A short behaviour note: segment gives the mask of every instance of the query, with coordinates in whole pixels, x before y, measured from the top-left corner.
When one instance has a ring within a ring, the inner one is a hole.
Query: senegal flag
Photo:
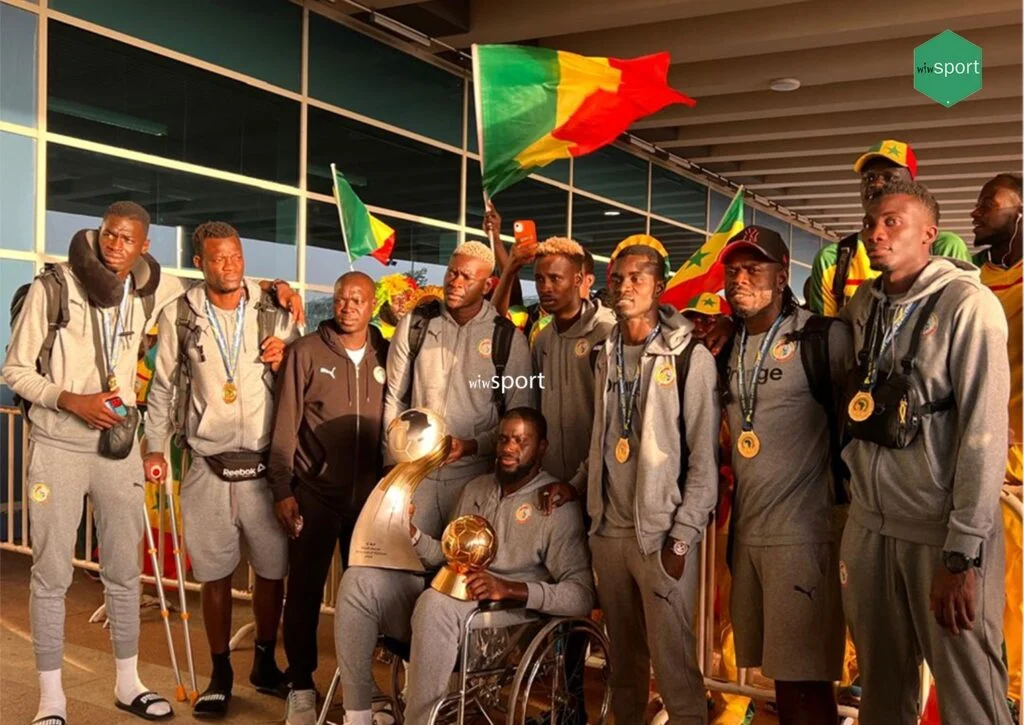
[[[472,49],[475,100],[484,191],[490,197],[553,161],[587,154],[611,143],[635,121],[676,102],[694,106],[696,101],[666,85],[671,56],[665,52],[628,60],[582,56],[546,48],[505,45],[474,45]]]
[[[344,243],[350,262],[367,255],[371,255],[383,264],[387,265],[395,243],[395,233],[393,229],[369,213],[341,172],[332,163],[331,168],[334,181],[334,195],[338,209]]]
[[[727,209],[715,232],[700,249],[691,256],[675,274],[669,282],[661,298],[662,304],[669,304],[681,310],[685,310],[690,300],[704,292],[715,293],[724,288],[724,269],[719,260],[721,253],[729,239],[744,228],[743,213],[743,189],[741,186]]]

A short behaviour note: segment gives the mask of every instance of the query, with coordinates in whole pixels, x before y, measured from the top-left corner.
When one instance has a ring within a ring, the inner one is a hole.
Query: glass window
[[[493,201],[502,218],[503,233],[511,236],[513,222],[517,220],[534,220],[540,241],[553,236],[565,236],[568,228],[568,195],[567,191],[535,179],[527,178],[502,191]],[[484,210],[479,163],[469,159],[467,169],[466,212],[466,226],[472,229],[482,229]]]
[[[29,261],[2,259],[0,263],[0,285],[9,299],[15,291],[23,285],[31,282],[34,277],[34,264]],[[0,313],[0,349],[6,350],[10,340],[11,325],[9,305],[3,304]]]
[[[706,239],[705,235],[686,229],[652,219],[650,229],[650,234],[659,240],[668,251],[671,265],[673,270],[678,269],[695,252],[705,243]]]
[[[34,247],[35,223],[35,165],[36,139],[0,131],[0,196],[3,212],[0,216],[0,246],[8,249],[31,251]]]
[[[141,3],[134,0],[50,0],[50,8],[201,59],[260,79],[295,92],[300,90],[302,10],[297,4],[276,0],[151,0]]]
[[[707,229],[712,232],[716,231],[732,200],[732,196],[726,196],[715,191],[710,191],[711,196],[710,203],[710,217],[708,221]],[[753,210],[745,203],[743,212],[744,216],[744,224],[748,225],[752,224]]]
[[[373,257],[358,258],[353,267],[368,274],[375,279],[394,273],[409,273],[417,269],[427,269],[428,284],[442,284],[447,261],[458,242],[458,232],[381,215],[382,220],[395,230],[396,242],[391,265],[385,267]],[[334,205],[311,200],[308,205],[307,224],[306,280],[310,284],[332,286],[337,278],[349,270],[348,259],[345,253],[337,211]]]
[[[792,290],[801,303],[806,301],[804,290],[805,285],[811,278],[811,267],[799,264],[794,261],[791,265],[790,270],[790,278],[789,285]]]
[[[706,229],[707,197],[707,187],[677,174],[656,164],[652,168],[651,212],[702,229]]]
[[[333,294],[311,290],[307,290],[305,294],[306,331],[316,330],[320,323],[333,318]]]
[[[646,218],[642,215],[623,210],[576,194],[573,198],[573,211],[572,234],[575,239],[595,255],[609,256],[619,242],[629,236],[646,233]]]
[[[812,263],[821,245],[821,241],[819,237],[793,225],[792,229],[791,254],[793,259],[802,261],[808,263]]]
[[[330,168],[332,162],[342,172],[364,203],[415,215],[454,223],[458,222],[461,181],[461,156],[354,120],[319,109],[309,108],[309,140],[308,187],[310,191],[331,195],[333,186]]]
[[[463,79],[431,64],[311,12],[309,34],[309,95],[342,108],[433,138],[461,149],[462,142]]]
[[[191,267],[191,235],[197,225],[210,220],[226,221],[238,230],[246,253],[246,274],[257,277],[296,279],[296,231],[297,199],[291,196],[125,160],[50,143],[47,148],[47,207],[46,252],[65,255],[72,232],[84,227],[95,228],[106,208],[116,200],[130,200],[141,204],[152,216],[151,234],[158,254],[166,261],[172,244],[181,267]]]
[[[47,114],[49,131],[291,185],[298,186],[300,103],[209,72],[60,23],[50,23]]]
[[[32,127],[37,127],[36,89],[37,85],[36,71],[37,63],[37,16],[33,13],[0,3],[0,120]]]
[[[573,180],[574,186],[587,191],[642,210],[647,210],[648,161],[614,147],[605,147],[591,154],[574,159]]]
[[[789,234],[789,224],[777,217],[759,209],[754,211],[754,224],[771,229],[779,233],[788,246],[790,241]]]

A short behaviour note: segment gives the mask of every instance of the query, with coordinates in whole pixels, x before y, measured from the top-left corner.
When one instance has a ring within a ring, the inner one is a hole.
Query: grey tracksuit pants
[[[100,576],[104,586],[107,611],[111,624],[111,636],[114,655],[120,660],[138,654],[140,590],[140,545],[144,532],[143,503],[145,490],[133,484],[142,482],[141,459],[137,448],[124,460],[111,460],[94,453],[73,452],[36,442],[30,444],[28,474],[29,510],[33,558],[30,612],[34,651],[38,671],[61,669],[64,643],[65,597],[73,575],[72,561],[83,510],[84,497],[88,495],[93,503],[99,547]]]
[[[1001,521],[997,516],[997,525],[982,550],[983,564],[976,572],[974,628],[956,636],[938,626],[928,604],[934,571],[941,565],[941,547],[918,544],[873,533],[851,518],[846,526],[842,540],[840,573],[845,614],[855,644],[863,688],[860,710],[861,725],[916,725],[920,662],[923,656],[931,668],[937,690],[940,715],[943,723],[984,723],[992,725],[1010,725],[1011,721],[1006,702],[1007,674],[1001,658],[1004,593],[1004,545]]]
[[[610,638],[612,709],[616,725],[641,725],[648,701],[651,664],[672,725],[707,725],[707,707],[703,680],[697,660],[696,639],[693,628],[700,567],[697,551],[689,554],[681,580],[672,579],[661,565],[660,550],[643,556],[634,537],[616,538],[593,535],[590,539],[598,596]]]

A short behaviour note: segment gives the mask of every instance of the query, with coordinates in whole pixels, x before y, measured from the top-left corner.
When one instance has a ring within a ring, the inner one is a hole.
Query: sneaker
[[[290,690],[287,699],[287,708],[286,725],[316,725],[317,718],[316,709],[316,699],[315,690]]]

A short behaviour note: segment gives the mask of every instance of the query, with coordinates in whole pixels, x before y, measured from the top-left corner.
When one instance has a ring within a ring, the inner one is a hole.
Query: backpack
[[[51,372],[50,361],[58,332],[69,324],[69,296],[68,285],[63,269],[57,263],[45,263],[43,270],[34,278],[41,283],[46,299],[47,321],[47,333],[43,341],[36,363],[36,370],[42,377],[49,377]],[[12,329],[21,313],[32,282],[19,286],[12,297],[10,305],[10,324]],[[155,307],[155,294],[141,296],[145,317],[149,321]],[[32,404],[15,393],[14,402],[22,408],[23,414],[27,417]],[[145,345],[146,331],[142,330],[142,344]]]
[[[837,243],[837,259],[835,267],[835,272],[832,283],[832,293],[837,305],[837,314],[845,305],[845,288],[853,258],[856,254],[859,242],[859,233],[854,233],[844,238]]]
[[[438,299],[418,306],[411,311],[412,319],[409,331],[409,369],[414,371],[414,363],[422,347],[430,320],[441,315],[441,303]],[[494,327],[492,335],[492,359],[496,376],[501,377],[504,373],[510,353],[512,340],[517,328],[511,320],[499,315],[494,317]],[[504,416],[506,409],[505,398],[499,386],[491,386],[492,398],[498,410],[499,418]],[[412,391],[414,382],[411,378],[402,400],[403,405],[407,408],[411,405]]]
[[[201,362],[205,361],[205,352],[198,344],[201,332],[196,322],[197,316],[184,294],[177,299],[175,324],[178,342],[178,360],[170,385],[175,392],[175,398],[171,413],[171,420],[174,444],[182,451],[188,450],[187,433],[187,417],[191,402],[191,391],[192,373],[188,352],[190,343],[196,346]],[[262,292],[260,299],[256,306],[257,318],[258,338],[261,342],[275,333],[278,310],[270,292]],[[274,387],[274,375],[269,365],[264,366],[263,381],[272,391]]]

